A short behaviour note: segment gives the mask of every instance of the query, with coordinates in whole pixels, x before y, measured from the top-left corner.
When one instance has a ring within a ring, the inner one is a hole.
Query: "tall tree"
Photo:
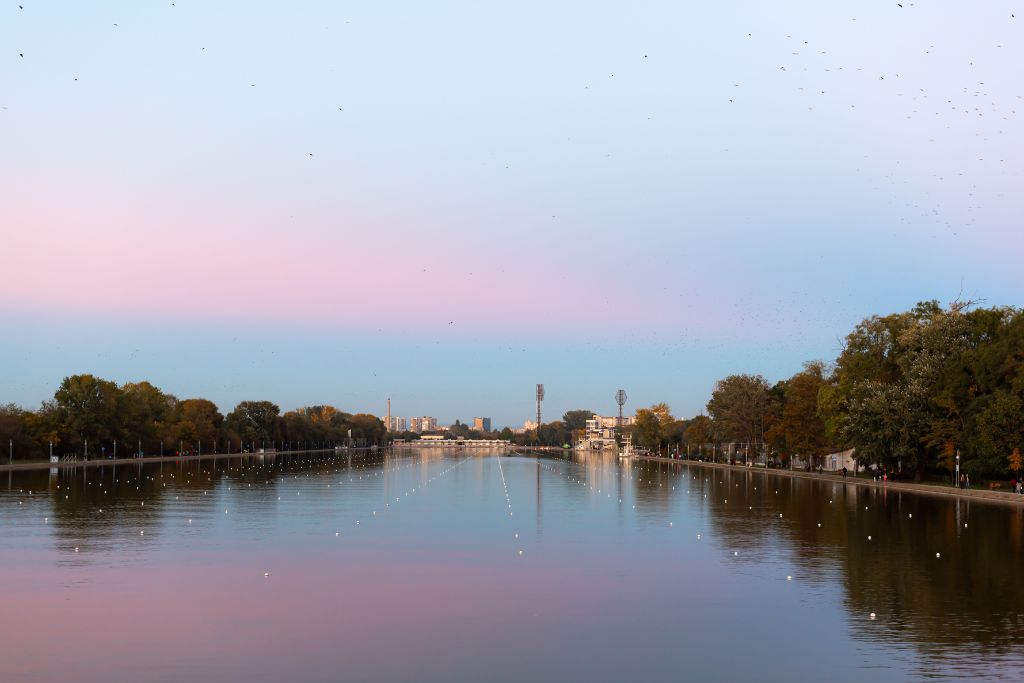
[[[707,405],[708,412],[714,421],[716,429],[723,439],[727,441],[751,444],[756,444],[762,440],[765,426],[765,419],[769,413],[769,385],[762,376],[742,374],[727,377],[716,384],[711,399]]]
[[[244,441],[255,445],[276,439],[280,436],[279,419],[280,408],[270,401],[242,401],[225,419],[226,426],[239,436]]]
[[[208,448],[212,451],[221,434],[221,429],[224,423],[224,418],[215,404],[207,399],[188,399],[178,403],[171,421],[171,426],[167,433],[167,437],[173,445],[181,443],[189,451],[200,448],[202,443],[206,443],[207,447],[202,447],[204,451]]]
[[[785,383],[783,391],[784,396],[780,419],[776,423],[771,431],[781,433],[789,453],[809,458],[815,465],[818,457],[826,452],[829,446],[824,423],[818,411],[819,394],[827,384],[824,364],[820,362],[806,363],[803,371],[795,375]]]
[[[708,445],[712,442],[713,436],[712,430],[713,428],[712,420],[706,415],[700,414],[690,420],[685,432],[685,439],[687,444],[691,451],[691,456],[703,455]]]
[[[562,416],[562,422],[568,431],[573,431],[585,429],[586,425],[586,421],[591,419],[594,414],[591,410],[569,410]]]
[[[70,446],[76,450],[83,447],[85,441],[89,441],[94,453],[112,442],[118,432],[118,416],[117,407],[120,391],[115,383],[97,378],[88,374],[65,377],[53,398],[60,413],[60,430],[65,448]]]
[[[129,383],[123,386],[118,396],[117,407],[118,427],[117,431],[121,439],[130,443],[140,441],[143,449],[152,447],[165,433],[176,407],[177,402],[174,397],[164,393],[149,382],[145,382]]]

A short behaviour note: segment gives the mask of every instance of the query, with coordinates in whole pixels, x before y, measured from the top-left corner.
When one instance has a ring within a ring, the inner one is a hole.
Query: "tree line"
[[[875,465],[917,480],[952,473],[958,459],[962,469],[976,479],[1021,476],[1024,441],[1024,311],[1010,307],[976,308],[969,302],[956,302],[944,308],[936,301],[928,301],[902,313],[866,318],[846,337],[840,353],[833,362],[812,361],[788,379],[770,385],[761,375],[735,374],[716,382],[706,413],[687,420],[676,420],[664,403],[637,411],[633,440],[642,446],[656,450],[667,444],[689,449],[692,457],[726,443],[739,444],[752,457],[760,453],[783,463],[796,456],[814,463],[824,454],[852,448],[860,465]]]
[[[54,455],[73,455],[81,457],[103,457],[184,453],[236,452],[264,448],[306,448],[345,445],[365,446],[384,442],[386,431],[383,422],[371,414],[348,414],[329,405],[310,406],[282,413],[274,402],[263,400],[243,401],[225,416],[212,401],[200,398],[179,399],[146,381],[121,385],[87,374],[65,377],[51,400],[44,401],[39,410],[29,411],[12,404],[0,405],[0,438],[17,459],[37,459],[47,456],[51,443]]]

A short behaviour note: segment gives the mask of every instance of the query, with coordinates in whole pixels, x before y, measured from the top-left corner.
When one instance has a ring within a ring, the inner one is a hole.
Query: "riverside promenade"
[[[282,456],[305,455],[321,453],[341,453],[359,455],[373,451],[369,448],[350,448],[345,450],[322,449],[276,451],[261,453],[257,452],[239,453],[214,453],[198,455],[171,455],[122,458],[112,459],[70,460],[53,463],[46,461],[38,461],[6,463],[0,465],[0,472],[30,470],[37,470],[53,468],[67,468],[141,464],[172,462],[187,462],[223,459],[252,458],[262,458]],[[376,452],[382,452],[387,449],[381,447]]]
[[[893,491],[904,491],[918,494],[972,500],[1020,507],[1024,507],[1024,496],[1008,491],[976,489],[962,489],[939,485],[892,481],[877,481],[851,476],[843,477],[838,473],[820,473],[781,469],[770,469],[693,460],[684,460],[650,456],[636,456],[635,460],[672,464],[755,473],[761,475],[816,480]]]

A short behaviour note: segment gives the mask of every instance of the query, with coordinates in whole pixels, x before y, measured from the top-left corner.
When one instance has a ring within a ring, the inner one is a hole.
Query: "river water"
[[[497,451],[405,451],[384,454],[257,458],[0,474],[0,679],[6,682],[95,681],[636,681],[791,681],[1024,680],[1024,510],[1011,507],[679,464],[623,463],[614,458],[497,457]]]

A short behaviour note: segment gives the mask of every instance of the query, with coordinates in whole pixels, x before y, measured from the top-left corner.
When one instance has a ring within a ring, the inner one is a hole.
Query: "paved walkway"
[[[636,460],[687,465],[700,467],[732,470],[777,476],[835,482],[873,488],[910,492],[920,494],[981,501],[1014,506],[1024,506],[1024,496],[1007,491],[994,491],[979,489],[960,489],[938,485],[891,481],[884,482],[850,476],[843,478],[839,473],[811,473],[803,471],[780,469],[770,469],[706,462],[695,460],[682,460],[659,457],[637,456]]]

